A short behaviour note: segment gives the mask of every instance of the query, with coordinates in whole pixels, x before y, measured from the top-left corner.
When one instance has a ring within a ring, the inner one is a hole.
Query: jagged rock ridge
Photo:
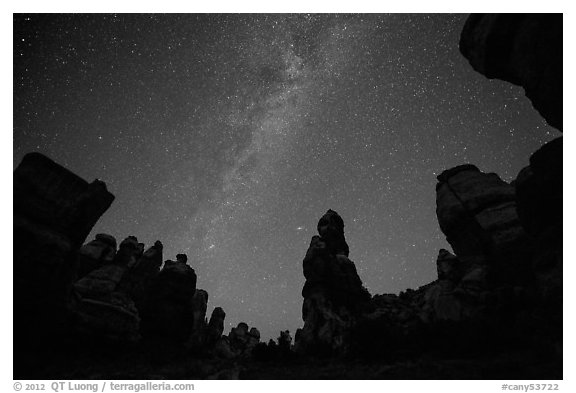
[[[97,234],[95,239],[83,245],[85,238],[98,218],[110,205],[114,198],[100,180],[89,184],[46,157],[35,152],[25,157],[14,173],[14,227],[15,249],[14,260],[15,272],[14,309],[15,347],[19,349],[15,357],[15,371],[23,377],[35,376],[34,371],[47,362],[39,354],[54,351],[82,351],[82,347],[103,349],[146,344],[162,350],[185,351],[198,354],[215,351],[220,341],[225,340],[222,335],[225,312],[219,307],[215,308],[209,323],[205,320],[209,293],[196,287],[197,277],[184,254],[177,255],[176,261],[166,260],[162,267],[163,245],[159,240],[145,251],[145,245],[130,235],[120,243],[118,250],[116,239],[109,234]],[[248,334],[259,340],[259,333],[254,327]],[[244,351],[243,346],[235,355]],[[35,326],[43,326],[39,332]]]

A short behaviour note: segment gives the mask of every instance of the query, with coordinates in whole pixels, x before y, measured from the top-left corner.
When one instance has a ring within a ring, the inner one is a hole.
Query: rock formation
[[[33,152],[25,157],[14,173],[14,340],[18,351],[14,354],[15,374],[24,377],[36,377],[50,363],[41,354],[59,353],[76,354],[98,350],[118,350],[123,344],[140,345],[143,335],[150,342],[181,344],[191,342],[195,335],[201,345],[193,350],[204,352],[213,351],[222,334],[225,314],[219,306],[214,310],[210,323],[206,321],[208,292],[196,288],[196,273],[187,263],[186,255],[178,253],[176,262],[167,261],[161,271],[163,245],[159,240],[144,253],[144,245],[131,235],[119,244],[118,251],[115,237],[105,234],[97,234],[94,240],[82,245],[91,228],[112,202],[114,198],[100,181],[88,183],[44,156]],[[181,346],[187,351],[192,347]]]
[[[468,18],[461,34],[460,51],[467,58],[474,69],[489,78],[498,78],[523,87],[527,96],[534,106],[549,124],[562,131],[563,107],[562,103],[563,79],[563,14],[473,14]]]
[[[284,331],[281,331],[278,340],[278,345],[280,349],[286,351],[291,349],[292,342],[292,338],[288,329]]]
[[[442,172],[438,177],[437,192],[437,206],[436,211],[440,227],[459,259],[466,264],[474,264],[478,275],[493,276],[497,279],[508,281],[512,280],[527,272],[519,266],[524,264],[527,256],[527,239],[516,210],[515,188],[502,180],[494,173],[487,174],[480,172],[474,165],[462,165]]]
[[[78,254],[77,263],[77,279],[82,278],[94,270],[106,264],[112,263],[115,258],[117,245],[116,240],[113,236],[105,234],[97,234],[95,239],[81,247]]]
[[[126,276],[128,271],[134,267],[141,254],[141,248],[135,236],[128,236],[121,244],[113,262],[105,265],[89,273],[74,284],[75,291],[81,296],[75,309],[79,329],[90,336],[102,336],[109,339],[134,342],[140,339],[140,320],[136,306],[128,291],[122,290],[120,283]]]
[[[563,251],[563,171],[562,137],[560,137],[544,145],[530,157],[530,165],[521,170],[515,182],[518,215],[529,239],[530,264],[536,280],[539,300],[539,313],[550,321],[548,327],[555,330],[549,334],[561,339],[562,333]]]
[[[102,181],[87,182],[48,158],[38,153],[30,153],[25,156],[13,175],[13,217],[14,253],[13,257],[14,275],[14,336],[15,348],[20,348],[15,353],[15,367],[30,359],[25,353],[27,348],[34,350],[69,334],[70,330],[71,310],[73,306],[72,285],[76,276],[77,251],[100,216],[107,210],[114,198]]]
[[[461,34],[460,49],[475,70],[490,78],[499,78],[524,87],[527,96],[535,107],[550,125],[562,131],[563,103],[562,85],[563,65],[563,14],[477,14],[469,17]],[[533,301],[533,318],[550,321],[543,329],[543,336],[549,336],[556,344],[562,340],[562,223],[563,219],[562,188],[563,167],[562,154],[562,138],[557,138],[543,146],[530,157],[530,165],[521,170],[513,183],[518,219],[526,234],[527,241],[522,259],[534,282],[531,288],[537,292]]]
[[[140,256],[136,262],[123,277],[119,285],[120,290],[130,295],[139,310],[142,310],[145,306],[149,290],[155,278],[158,274],[163,260],[163,246],[160,241],[156,241],[153,245]]]
[[[212,347],[222,335],[224,330],[224,322],[226,314],[222,308],[216,307],[213,311],[210,318],[207,329],[206,340],[206,346]]]
[[[253,326],[250,330],[248,326],[245,322],[240,322],[236,328],[232,328],[228,336],[228,341],[231,349],[237,356],[242,355],[246,356],[250,354],[252,350],[260,341],[260,332]]]
[[[321,236],[314,236],[303,262],[304,275],[306,280],[302,293],[304,298],[303,311],[304,326],[297,334],[296,349],[302,353],[318,353],[335,354],[345,352],[349,344],[348,335],[355,323],[357,316],[370,298],[368,291],[363,287],[353,262],[348,258],[349,250],[344,237],[344,224],[342,219],[335,211],[329,210],[318,222],[318,231]]]
[[[561,234],[561,177],[558,173],[561,160],[561,143],[555,141],[533,155],[530,167],[524,169],[512,186],[493,174],[485,174],[473,165],[462,165],[445,171],[437,177],[437,215],[440,226],[455,253],[442,249],[436,259],[438,279],[413,291],[409,289],[399,295],[389,294],[370,296],[365,290],[353,264],[345,255],[342,219],[331,210],[320,221],[324,236],[314,236],[304,260],[305,279],[303,313],[304,327],[296,332],[296,350],[301,353],[359,356],[383,359],[389,356],[401,356],[429,351],[445,354],[455,341],[460,351],[497,351],[512,345],[523,345],[531,348],[551,343],[555,349],[561,341],[561,248],[557,239]],[[269,356],[264,348],[259,348],[259,356]],[[554,328],[549,327],[545,320],[555,320]]]
[[[468,163],[440,173],[436,189],[438,222],[454,253],[441,248],[436,261],[437,279],[414,290],[370,296],[358,275],[344,235],[344,220],[332,209],[321,218],[304,259],[303,327],[296,332],[294,347],[305,363],[313,355],[333,355],[340,364],[329,374],[318,374],[322,377],[342,377],[341,370],[356,365],[346,359],[362,357],[389,363],[383,369],[398,368],[399,360],[432,358],[426,365],[444,364],[446,377],[485,377],[482,369],[512,370],[521,368],[511,354],[536,358],[535,368],[516,374],[538,378],[561,377],[562,366],[562,245],[563,196],[562,137],[541,146],[511,184]],[[217,306],[206,321],[208,292],[196,288],[197,278],[185,254],[177,254],[175,262],[167,260],[161,270],[163,245],[158,241],[144,253],[144,245],[131,235],[117,247],[115,238],[101,233],[82,247],[92,227],[114,200],[103,182],[88,183],[39,153],[27,154],[14,173],[14,379],[76,379],[71,370],[95,380],[157,353],[149,348],[166,348],[169,353],[180,351],[190,357],[169,369],[186,369],[180,376],[202,375],[206,377],[240,376],[242,370],[236,362],[283,362],[281,369],[295,360],[289,331],[282,331],[277,342],[260,343],[260,331],[242,322],[223,336],[225,312]],[[490,78],[500,78],[525,87],[526,94],[549,124],[562,130],[562,15],[510,15],[471,15],[462,34],[460,49],[475,69]],[[108,350],[98,372],[92,371],[100,346]],[[423,376],[421,363],[407,368],[410,379]],[[136,379],[156,378],[157,364],[144,371]],[[460,362],[471,353],[482,355],[473,363]],[[232,365],[231,369],[218,370],[217,362]],[[305,366],[304,377],[319,377]],[[60,361],[58,372],[50,372],[52,363]],[[456,364],[469,364],[463,376]],[[372,366],[361,375],[375,377]],[[115,363],[107,355],[123,359]],[[262,363],[252,368],[260,372]],[[283,375],[295,377],[292,370]],[[190,361],[195,355],[200,363]]]
[[[192,332],[194,324],[196,284],[197,278],[194,270],[181,259],[177,261],[166,260],[162,269],[154,278],[150,286],[145,305],[141,311],[143,336],[153,339],[181,342],[187,340]]]

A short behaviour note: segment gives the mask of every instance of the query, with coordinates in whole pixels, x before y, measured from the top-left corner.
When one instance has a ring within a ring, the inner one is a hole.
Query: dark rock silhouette
[[[289,331],[285,330],[286,331],[281,331],[278,340],[278,345],[281,350],[287,351],[291,349],[292,339],[292,338]]]
[[[209,345],[211,348],[222,335],[224,330],[224,322],[226,314],[222,308],[216,307],[213,311],[209,320],[206,338],[208,347]]]
[[[452,282],[456,282],[460,280],[469,268],[469,266],[464,262],[460,260],[454,255],[447,250],[441,249],[437,258],[437,270],[438,280],[448,280]]]
[[[208,294],[205,290],[197,289],[192,300],[194,312],[193,325],[193,330],[198,331],[203,328],[207,325],[206,320],[206,315],[208,299]]]
[[[302,353],[322,353],[329,354],[346,352],[349,341],[347,337],[355,323],[357,316],[370,298],[370,294],[362,285],[354,264],[348,257],[348,249],[343,232],[344,224],[342,219],[336,212],[329,210],[320,220],[318,224],[318,230],[321,236],[314,236],[303,262],[303,269],[306,280],[302,293],[304,298],[303,311],[304,327],[297,334],[296,350]]]
[[[441,249],[437,259],[438,279],[415,290],[408,289],[398,295],[387,294],[368,297],[352,263],[343,255],[333,255],[321,237],[315,236],[304,260],[305,285],[303,291],[304,300],[303,311],[304,327],[296,332],[296,351],[310,355],[343,355],[376,359],[398,359],[432,352],[438,356],[461,356],[466,353],[480,351],[491,356],[515,347],[535,348],[546,347],[550,349],[548,361],[559,362],[559,354],[556,348],[561,347],[561,314],[558,308],[561,303],[561,249],[545,242],[529,246],[528,237],[516,212],[516,193],[513,187],[494,174],[484,174],[472,165],[464,165],[444,171],[438,178],[437,193],[437,212],[440,226],[457,255]],[[546,274],[540,279],[538,270],[530,260],[538,255],[548,258]],[[271,357],[269,352],[259,347],[259,357]],[[552,328],[545,321],[555,321]],[[337,297],[345,294],[346,301]],[[554,307],[542,307],[554,303]]]
[[[74,290],[81,296],[74,311],[78,321],[78,328],[91,336],[103,336],[108,339],[125,341],[136,341],[140,339],[140,318],[134,302],[127,292],[120,290],[120,284],[126,273],[130,269],[136,264],[136,260],[142,253],[136,237],[130,236],[121,243],[114,262],[105,265],[89,273],[74,284]]]
[[[246,356],[250,355],[252,351],[260,341],[260,333],[257,329],[253,327],[249,329],[248,325],[244,322],[240,322],[236,328],[232,328],[228,336],[230,348],[235,354],[237,356],[241,355]]]
[[[156,241],[153,246],[149,248],[140,256],[136,262],[123,277],[119,285],[121,291],[130,295],[139,310],[143,310],[145,306],[149,290],[155,278],[159,273],[163,258],[163,246],[160,241]]]
[[[81,247],[78,254],[77,269],[77,278],[81,278],[92,271],[106,264],[112,263],[115,258],[117,245],[116,240],[113,236],[105,234],[97,234],[94,240]]]
[[[51,343],[70,334],[71,310],[75,304],[72,295],[72,285],[76,276],[77,251],[96,222],[114,200],[114,196],[108,192],[104,183],[96,180],[90,184],[40,153],[30,153],[25,156],[13,175],[13,203],[14,253],[13,257],[14,275],[14,346],[20,350],[15,351],[15,368],[31,360],[26,350],[35,351]]]
[[[181,260],[176,262],[169,260],[165,261],[163,269],[152,280],[146,300],[146,304],[142,308],[141,312],[142,322],[142,332],[145,337],[157,340],[164,340],[172,342],[183,342],[189,338],[194,328],[195,312],[195,305],[198,305],[198,299],[195,299],[197,278],[194,269]]]
[[[474,69],[489,78],[498,78],[523,87],[527,96],[538,111],[551,126],[562,131],[563,117],[562,105],[563,35],[563,14],[473,14],[468,18],[461,34],[460,51],[467,58]]]
[[[208,323],[206,319],[206,315],[208,299],[208,293],[202,289],[197,289],[192,300],[193,314],[192,333],[188,339],[186,345],[189,349],[200,350],[204,347],[207,336]]]
[[[242,376],[243,368],[225,366],[226,362],[234,362],[291,365],[310,361],[316,356],[331,356],[342,360],[360,358],[376,362],[396,362],[400,359],[411,359],[427,353],[442,359],[447,356],[463,357],[478,350],[488,359],[519,347],[540,357],[535,360],[545,368],[541,375],[556,375],[551,369],[561,362],[562,330],[562,257],[561,170],[561,139],[545,146],[531,157],[530,163],[510,186],[494,174],[485,174],[470,164],[446,170],[437,179],[437,209],[439,224],[456,253],[441,249],[436,260],[438,279],[415,290],[371,296],[363,286],[353,262],[349,259],[342,218],[332,210],[322,217],[318,226],[321,236],[314,236],[303,262],[303,269],[306,280],[302,293],[304,326],[297,331],[294,348],[289,331],[282,331],[277,343],[261,344],[259,330],[242,322],[223,337],[225,312],[220,308],[214,308],[209,323],[206,319],[208,292],[196,288],[197,277],[184,254],[179,254],[176,261],[167,260],[160,271],[163,245],[158,241],[144,253],[144,246],[133,235],[122,241],[117,252],[112,236],[101,235],[72,254],[69,260],[89,266],[63,299],[68,317],[61,324],[70,335],[68,341],[71,345],[90,342],[114,352],[128,344],[168,364],[177,360],[174,356],[196,356],[206,378],[219,378],[225,375]],[[200,358],[222,363],[214,368]],[[75,352],[87,356],[95,347]],[[72,262],[71,281],[78,275]],[[22,363],[14,363],[23,376]]]
[[[14,359],[15,375],[24,378],[38,378],[50,366],[54,357],[62,355],[64,359],[87,356],[104,351],[114,354],[141,348],[144,335],[147,342],[184,344],[191,341],[195,333],[202,348],[193,348],[199,353],[213,350],[222,333],[225,314],[221,308],[216,308],[210,325],[206,320],[208,293],[196,288],[196,276],[193,269],[188,266],[186,255],[178,254],[177,262],[167,261],[161,271],[163,244],[158,241],[145,252],[143,244],[134,236],[129,236],[117,246],[115,237],[105,234],[99,234],[87,244],[81,245],[94,224],[110,205],[114,198],[100,181],[88,183],[44,156],[33,152],[25,157],[14,173],[14,342],[17,349]],[[184,350],[192,349],[181,344]]]
[[[262,342],[257,344],[252,351],[252,355],[253,359],[259,362],[270,362],[277,361],[281,362],[292,361],[296,358],[297,354],[293,351],[292,342],[292,338],[289,331],[285,330],[280,332],[280,336],[277,338],[277,342],[271,339],[267,344]]]
[[[337,255],[342,255],[349,256],[349,248],[344,235],[344,223],[341,217],[333,210],[329,209],[325,215],[319,220],[317,227],[318,232],[325,243],[330,254]]]
[[[561,337],[562,333],[563,244],[563,169],[562,138],[557,138],[543,146],[530,157],[530,165],[521,170],[514,183],[516,191],[518,216],[527,233],[529,240],[530,263],[537,283],[539,306],[539,312],[542,318],[548,318],[550,323],[546,326],[554,331],[548,333],[554,337]]]
[[[438,176],[439,182],[436,187],[437,195],[437,206],[436,211],[440,227],[446,235],[447,240],[460,258],[466,258],[477,262],[515,247],[524,240],[524,231],[521,225],[516,212],[515,193],[514,187],[505,182],[496,174],[484,174],[472,165],[462,165],[443,172]]]
[[[562,131],[563,101],[562,70],[563,14],[498,14],[492,15],[480,14],[470,16],[461,34],[460,50],[467,57],[474,69],[490,78],[499,78],[524,87],[526,94],[534,106],[550,125]],[[513,183],[518,218],[526,234],[527,241],[522,259],[524,270],[530,274],[520,286],[537,293],[532,300],[532,318],[550,323],[538,323],[543,339],[550,339],[550,347],[558,347],[562,340],[562,187],[562,138],[558,138],[543,146],[530,157],[530,165],[521,170]],[[532,278],[532,285],[526,284]]]
[[[118,286],[127,271],[135,265],[139,252],[137,239],[131,235],[121,243],[119,250],[113,262],[105,265],[91,272],[76,282],[73,286],[79,294],[85,297],[96,298],[105,298],[111,294]]]
[[[524,267],[528,252],[526,233],[520,222],[516,207],[516,194],[513,186],[501,180],[495,173],[485,174],[472,165],[462,165],[442,172],[438,177],[437,192],[437,206],[436,211],[440,227],[461,262],[473,265],[478,277],[483,276],[483,280],[492,279],[510,283],[523,280],[531,273]],[[486,280],[483,285],[489,285]]]
[[[531,237],[537,236],[549,228],[562,222],[563,212],[562,205],[563,179],[563,138],[560,137],[544,145],[530,157],[530,165],[521,170],[514,183],[516,194],[518,216],[523,226]]]

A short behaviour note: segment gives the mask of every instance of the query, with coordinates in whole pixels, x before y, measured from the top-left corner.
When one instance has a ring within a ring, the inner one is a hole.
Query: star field
[[[425,284],[436,278],[435,260],[440,247],[449,249],[435,217],[435,176],[449,167],[469,162],[510,182],[527,163],[530,153],[560,133],[546,125],[519,87],[498,80],[489,80],[472,70],[457,48],[466,15],[341,15],[316,14],[272,15],[14,15],[14,168],[29,151],[40,151],[89,181],[99,177],[117,198],[88,237],[104,231],[120,240],[133,234],[148,247],[157,239],[164,243],[164,259],[174,259],[177,253],[185,252],[198,276],[198,287],[209,292],[208,316],[216,305],[226,310],[226,332],[242,320],[258,328],[266,341],[288,328],[293,334],[301,324],[302,261],[319,219],[329,207],[343,216],[350,256],[370,293],[394,293]]]

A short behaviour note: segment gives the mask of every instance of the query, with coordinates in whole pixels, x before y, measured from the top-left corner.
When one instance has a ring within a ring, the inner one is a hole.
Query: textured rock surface
[[[535,348],[546,347],[556,354],[550,357],[556,361],[562,338],[562,247],[561,141],[553,141],[533,155],[530,167],[524,169],[511,186],[494,174],[484,174],[472,165],[462,165],[445,171],[438,177],[437,194],[437,214],[440,226],[457,255],[441,249],[437,259],[438,279],[414,291],[408,290],[398,295],[378,295],[373,297],[369,311],[360,316],[353,332],[354,351],[372,357],[381,357],[384,352],[411,351],[415,353],[430,351],[446,354],[454,342],[465,351],[499,351],[514,345]],[[533,170],[533,162],[537,162],[539,169]]]
[[[134,303],[129,297],[120,292],[112,292],[109,297],[105,299],[99,298],[85,298],[80,301],[75,309],[77,327],[81,334],[87,338],[91,337],[93,341],[96,338],[121,342],[136,342],[141,338],[139,330],[140,319]]]
[[[515,192],[514,187],[503,181],[495,173],[485,174],[472,165],[462,165],[442,172],[438,177],[439,182],[436,187],[437,197],[437,206],[436,211],[440,227],[458,257],[466,262],[494,265],[503,257],[509,257],[510,251],[515,251],[526,242],[524,230],[521,225],[516,211]]]
[[[107,299],[111,293],[115,291],[127,271],[136,264],[136,259],[140,256],[139,243],[135,237],[130,236],[122,242],[113,263],[107,264],[93,271],[84,277],[77,281],[74,285],[75,290],[84,297],[96,299],[101,298]]]
[[[97,180],[89,183],[39,153],[30,153],[25,156],[13,175],[14,281],[14,333],[15,346],[21,350],[15,357],[15,363],[19,364],[25,348],[46,344],[68,334],[70,329],[70,311],[73,306],[72,286],[76,273],[76,253],[97,220],[108,208],[115,197],[107,191],[105,184]]]
[[[461,34],[460,51],[467,58],[474,69],[489,78],[497,78],[522,86],[535,107],[551,126],[562,130],[563,108],[562,104],[563,38],[563,14],[472,14],[468,19]]]
[[[484,174],[472,165],[462,165],[445,171],[438,177],[437,194],[437,213],[440,226],[457,255],[441,249],[437,259],[438,279],[415,290],[407,290],[397,295],[391,294],[377,295],[371,298],[363,288],[353,263],[343,254],[333,255],[337,247],[330,247],[321,236],[314,236],[303,263],[305,276],[303,313],[304,327],[296,332],[296,351],[308,354],[343,354],[381,359],[391,356],[409,356],[429,351],[434,353],[458,355],[470,351],[498,351],[513,345],[541,346],[550,344],[555,349],[561,337],[557,330],[561,323],[561,316],[551,307],[545,308],[543,304],[561,305],[561,284],[555,286],[561,276],[556,268],[549,268],[541,280],[532,259],[539,255],[551,266],[561,266],[552,254],[554,247],[544,242],[529,246],[528,238],[516,211],[516,189],[493,174]],[[540,161],[547,168],[553,167],[550,157],[539,152]],[[528,207],[526,221],[539,214],[535,206],[532,213]],[[270,351],[261,347],[258,352],[262,357]],[[544,320],[554,320],[554,328],[549,328]],[[542,219],[537,226],[541,228],[548,226]],[[553,146],[543,150],[554,155]],[[549,290],[550,295],[544,295],[542,288]]]
[[[129,271],[136,265],[136,261],[141,255],[141,247],[136,237],[130,236],[121,243],[114,262],[105,265],[93,271],[75,283],[74,287],[80,298],[75,309],[79,329],[85,334],[108,339],[134,342],[140,339],[140,318],[134,301],[122,287],[121,282],[126,279]]]
[[[306,280],[302,293],[304,298],[303,309],[304,326],[297,334],[296,349],[302,353],[345,353],[349,344],[348,335],[355,323],[357,316],[370,298],[368,291],[363,287],[353,262],[348,259],[348,249],[343,232],[344,224],[342,219],[336,212],[329,210],[320,220],[318,224],[318,230],[321,236],[314,236],[303,262],[303,269]]]

